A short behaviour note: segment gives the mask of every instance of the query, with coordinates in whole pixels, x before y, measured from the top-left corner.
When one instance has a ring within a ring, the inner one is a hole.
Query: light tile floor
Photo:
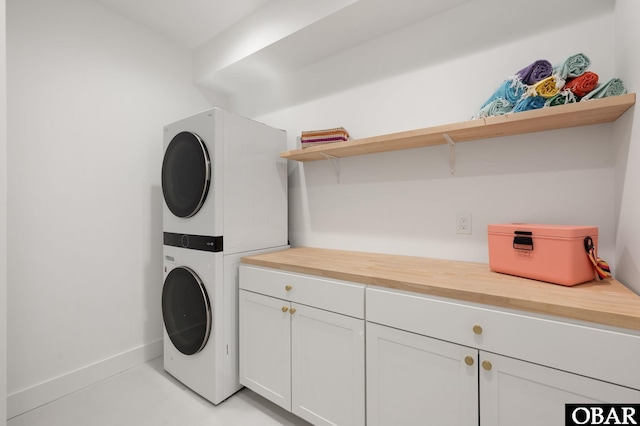
[[[308,423],[283,410],[247,389],[243,389],[217,406],[210,403],[187,388],[164,371],[161,357],[160,357],[79,391],[11,419],[7,422],[8,426],[197,426],[203,425],[236,426],[273,426],[277,425],[298,426],[308,426]]]

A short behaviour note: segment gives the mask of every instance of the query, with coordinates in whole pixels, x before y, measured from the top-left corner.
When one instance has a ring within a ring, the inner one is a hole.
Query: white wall
[[[615,127],[615,137],[620,143],[616,164],[616,211],[617,215],[616,254],[617,264],[615,277],[640,294],[640,224],[638,220],[640,216],[640,161],[640,110],[636,105]],[[640,2],[632,0],[616,0],[615,27],[615,44],[616,70],[625,83],[629,91],[637,93],[640,88],[640,54],[638,54],[638,44],[640,40],[640,30],[637,19],[640,14]]]
[[[211,106],[192,84],[191,54],[164,38],[89,0],[9,0],[7,6],[8,106],[8,224],[8,300],[8,384],[10,416],[161,354],[162,326],[160,303],[162,280],[161,262],[162,232],[160,173],[163,125]]]
[[[162,125],[210,106],[191,84],[190,54],[95,3],[78,0],[8,0],[8,73],[8,196],[3,193],[4,174],[0,173],[0,236],[8,198],[8,254],[0,243],[0,263],[8,258],[9,415],[13,415],[158,353],[162,330],[159,300],[161,288],[161,194],[159,180]],[[293,244],[486,261],[486,224],[519,221],[598,225],[602,234],[600,255],[612,263],[618,277],[638,287],[638,228],[631,223],[638,214],[638,174],[637,130],[628,112],[618,123],[458,144],[456,176],[449,176],[447,146],[342,159],[341,184],[327,161],[290,165],[290,231]],[[287,75],[268,87],[237,95],[234,101],[236,111],[288,130],[292,149],[300,130],[345,125],[355,138],[466,120],[504,77],[535,59],[546,58],[554,62],[581,50],[590,56],[603,81],[619,73],[634,92],[637,88],[638,62],[635,0],[617,0],[616,11],[558,28],[524,28],[517,34],[478,34],[470,30],[447,32],[447,24],[428,20]],[[454,215],[462,210],[473,214],[473,235],[454,234]],[[477,16],[469,16],[466,27],[478,31]],[[4,141],[0,136],[0,172],[4,160]],[[225,102],[217,93],[206,92],[207,99]],[[467,50],[450,49],[450,45],[473,46]],[[5,279],[0,274],[0,307]],[[407,46],[412,60],[401,57]]]
[[[292,244],[487,262],[487,225],[491,223],[520,222],[597,225],[600,232],[600,255],[615,266],[614,151],[611,147],[613,125],[608,124],[457,144],[456,175],[449,175],[449,154],[447,145],[341,159],[341,182],[337,184],[331,163],[324,161],[290,164],[290,237]],[[231,100],[242,113],[265,111],[257,118],[288,131],[290,148],[296,148],[295,137],[303,130],[344,126],[357,138],[467,120],[503,79],[536,59],[545,58],[556,64],[573,53],[584,52],[592,59],[592,68],[603,80],[613,77],[613,8],[605,13],[573,23],[567,19],[565,24],[533,34],[528,30],[485,44],[477,41],[483,34],[464,32],[465,25],[456,23],[456,32],[441,32],[448,26],[436,17],[338,55],[341,61],[331,58],[287,76],[262,91],[283,94],[270,106],[268,97],[240,94]],[[387,54],[396,59],[403,46],[421,44],[426,47],[409,51],[409,55],[429,55],[431,43],[440,43],[445,50],[448,36],[475,41],[476,51],[449,52],[435,59],[425,57],[421,66],[378,79],[371,79],[367,71],[376,72],[375,58],[382,68],[387,67]],[[323,96],[307,96],[304,86],[291,94],[287,81],[296,82],[314,74],[314,85],[330,87],[323,70],[339,81],[341,69],[335,67],[341,62],[356,67],[356,71],[344,71],[351,76],[360,72],[362,83],[344,87],[338,82]],[[473,235],[455,234],[455,217],[457,212],[471,212]],[[471,13],[466,18],[476,30],[480,27]],[[284,96],[297,101],[281,108]],[[360,60],[367,61],[367,67],[357,68]],[[506,16],[500,22],[517,18]]]
[[[5,0],[0,0],[0,311],[2,315],[0,319],[0,425],[5,425],[7,416],[6,396],[7,392],[6,343],[7,319],[6,312],[7,302],[6,298],[7,280],[7,237],[7,172],[7,163],[6,154],[7,148],[6,135],[6,35],[5,8],[6,4]]]

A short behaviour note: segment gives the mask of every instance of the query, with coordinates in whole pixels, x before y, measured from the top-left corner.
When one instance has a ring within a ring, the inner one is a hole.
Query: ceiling
[[[321,64],[332,57],[339,61],[370,57],[369,42],[405,30],[400,50],[397,44],[390,43],[386,51],[378,53],[389,59],[381,63],[379,55],[374,62],[363,61],[360,67],[351,66],[356,81],[362,81],[364,75],[380,74],[397,64],[409,70],[416,61],[437,61],[452,52],[460,52],[502,42],[538,31],[548,31],[556,26],[604,12],[613,7],[613,2],[598,0],[538,0],[534,8],[524,0],[371,0],[93,0],[175,41],[193,51],[194,83],[226,95],[245,91],[252,86],[285,78],[291,83],[290,73],[302,72],[313,64]],[[329,70],[341,69],[341,80],[346,80],[344,73],[347,69],[339,64],[329,65]],[[312,79],[317,80],[317,68]],[[421,26],[412,28],[413,23]]]
[[[307,10],[309,15],[313,14],[317,15],[316,19],[320,19],[327,15],[327,4],[330,13],[357,0],[94,0],[154,30],[171,38],[189,48],[196,48],[237,24],[255,14],[265,7],[279,7],[284,19],[288,13],[293,13],[297,10]]]
[[[166,35],[187,47],[194,48],[200,45],[259,9],[271,0],[95,0],[95,1],[119,12],[144,25]]]
[[[331,55],[472,0],[331,0],[94,0],[173,40],[194,52],[194,82],[228,94],[256,81],[262,81],[309,64]]]

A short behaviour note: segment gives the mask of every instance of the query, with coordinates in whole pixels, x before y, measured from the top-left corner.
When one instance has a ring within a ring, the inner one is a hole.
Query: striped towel
[[[335,128],[321,130],[303,131],[301,134],[301,142],[302,148],[305,148],[313,146],[322,145],[329,143],[333,143],[347,141],[351,138],[346,129],[339,127]]]

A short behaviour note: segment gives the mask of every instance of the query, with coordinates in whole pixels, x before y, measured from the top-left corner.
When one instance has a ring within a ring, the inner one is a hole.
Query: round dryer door
[[[203,283],[194,271],[186,267],[179,267],[170,271],[165,280],[162,295],[162,315],[167,333],[174,346],[182,353],[188,355],[193,355],[204,348],[208,340],[212,324],[211,306]]]
[[[206,198],[209,189],[211,172],[209,154],[203,141],[196,134],[189,132],[181,132],[172,139],[165,152],[162,167],[162,188],[165,201],[171,212],[178,217],[187,218],[195,215],[202,206]]]

